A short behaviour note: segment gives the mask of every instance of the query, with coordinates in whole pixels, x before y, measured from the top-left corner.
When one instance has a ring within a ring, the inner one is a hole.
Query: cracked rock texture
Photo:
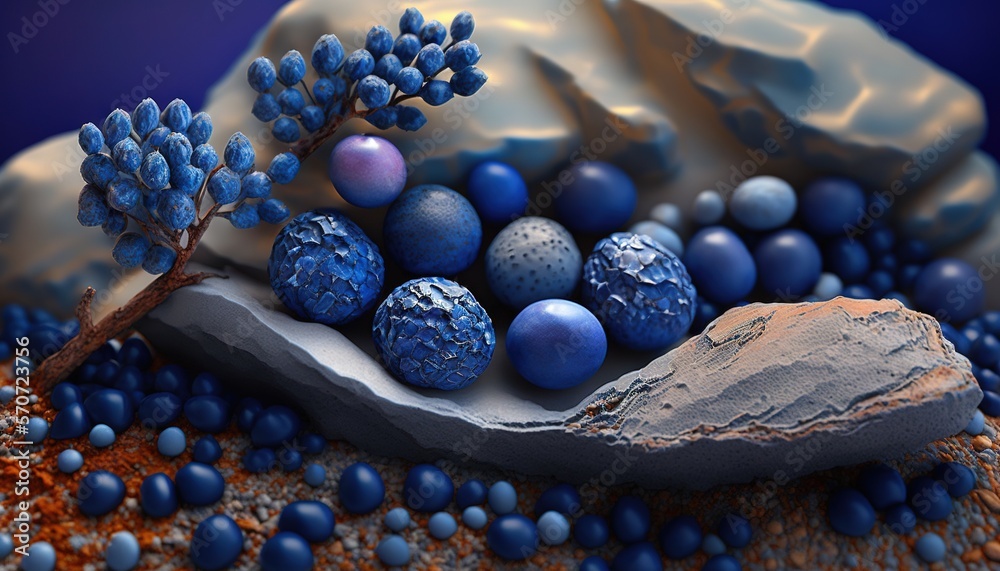
[[[983,396],[967,363],[943,338],[934,318],[902,308],[898,302],[837,299],[816,304],[755,304],[731,310],[698,335],[644,367],[601,386],[587,385],[593,393],[547,395],[506,373],[502,355],[469,389],[453,392],[419,389],[397,382],[367,353],[339,332],[321,325],[299,322],[268,307],[267,292],[241,277],[211,281],[179,291],[139,327],[158,346],[179,359],[196,357],[199,363],[260,392],[280,393],[304,410],[326,437],[344,439],[372,452],[421,460],[443,457],[582,482],[614,470],[617,483],[634,482],[646,487],[700,488],[786,473],[800,475],[820,469],[895,456],[963,429]]]

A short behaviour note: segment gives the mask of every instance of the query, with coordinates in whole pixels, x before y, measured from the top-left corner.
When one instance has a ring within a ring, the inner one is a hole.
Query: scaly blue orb
[[[570,388],[578,385],[593,376],[603,363],[607,352],[607,339],[599,321],[589,310],[573,302],[559,299],[550,299],[533,303],[519,313],[509,327],[506,338],[506,347],[508,356],[518,373],[527,380],[538,387],[555,390]]]
[[[581,254],[572,235],[560,224],[552,220],[539,217],[524,217],[513,221],[500,232],[489,246],[486,253],[486,275],[491,290],[504,304],[519,310],[541,300],[571,297],[580,279],[583,263]]]
[[[453,190],[439,185],[422,185],[407,190],[394,201],[386,214],[383,226],[385,246],[390,256],[407,271],[416,275],[439,276],[452,276],[468,268],[476,260],[482,240],[482,228],[480,220],[473,206],[462,196]]]
[[[684,251],[684,263],[698,292],[713,303],[727,305],[745,298],[753,289],[758,277],[757,268],[752,255],[738,236],[727,228],[720,226],[711,226],[701,230],[690,239]]]
[[[637,193],[635,185],[626,173],[612,164],[599,161],[577,163],[571,166],[565,171],[568,175],[559,179],[560,191],[554,198],[557,217],[573,231],[597,234],[604,234],[615,231],[624,225],[632,215],[636,207]],[[564,177],[568,184],[562,185]],[[461,73],[475,68],[468,68]],[[549,193],[556,194],[554,190]]]

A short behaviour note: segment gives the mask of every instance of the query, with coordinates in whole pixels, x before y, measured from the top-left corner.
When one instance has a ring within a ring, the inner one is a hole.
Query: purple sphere
[[[389,141],[380,137],[365,135],[352,135],[340,141],[331,152],[328,168],[328,175],[335,188],[344,200],[353,205],[364,208],[380,207],[391,203],[401,192],[405,186],[407,175],[405,162],[399,150]]]

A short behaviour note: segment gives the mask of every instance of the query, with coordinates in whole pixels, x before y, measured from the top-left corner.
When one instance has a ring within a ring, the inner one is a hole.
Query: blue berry
[[[867,467],[861,472],[858,482],[858,487],[876,510],[884,510],[893,505],[902,503],[906,501],[906,485],[898,471],[885,464],[879,463]]]
[[[445,67],[445,55],[441,48],[438,44],[427,44],[417,54],[413,66],[419,70],[425,77],[431,77]]]
[[[412,33],[404,33],[395,39],[392,53],[398,57],[405,67],[411,63],[423,45],[418,37]]]
[[[344,65],[344,71],[352,81],[357,81],[373,72],[375,65],[375,60],[371,53],[364,49],[359,49],[351,53],[347,58]]]
[[[78,451],[74,449],[67,449],[59,453],[57,460],[57,466],[60,471],[67,474],[76,472],[83,466],[84,460],[83,455]]]
[[[84,435],[91,430],[91,423],[82,404],[74,402],[66,406],[56,415],[50,428],[49,435],[52,439],[57,440],[74,439]],[[107,427],[113,437],[114,432]]]
[[[191,164],[201,170],[206,174],[216,167],[218,163],[218,156],[214,148],[208,144],[203,144],[198,146],[192,151]]]
[[[238,525],[230,517],[220,514],[211,516],[199,523],[194,532],[190,545],[190,557],[195,566],[206,571],[218,571],[228,568],[236,562],[243,550],[244,536]]]
[[[62,382],[53,387],[50,397],[50,401],[52,405],[56,410],[60,410],[73,403],[77,403],[82,401],[82,395],[79,388],[75,385],[68,382]]]
[[[842,178],[825,178],[814,181],[805,188],[799,208],[801,218],[806,230],[818,236],[830,236],[845,232],[858,222],[867,205],[866,197],[862,189],[853,181]]]
[[[469,176],[467,187],[470,200],[482,218],[491,222],[504,222],[523,215],[528,203],[528,193],[526,183],[517,170],[505,163],[494,161],[485,161],[474,168]]]
[[[325,34],[320,37],[313,46],[311,54],[311,62],[314,69],[321,75],[332,75],[338,71],[342,62],[344,55],[344,51],[341,43],[335,34]]]
[[[453,72],[458,72],[476,64],[481,59],[482,55],[477,44],[467,40],[460,40],[445,52],[445,58],[444,62]]]
[[[362,103],[369,109],[374,109],[385,106],[389,102],[390,94],[390,89],[388,83],[383,79],[375,75],[367,75],[359,81],[356,90]]]
[[[487,500],[488,492],[488,488],[480,480],[469,480],[461,485],[456,494],[456,505],[461,509],[476,505],[481,505]]]
[[[260,222],[260,218],[256,204],[250,203],[242,203],[231,212],[225,215],[230,221],[235,228],[242,229],[247,229],[256,227]]]
[[[164,110],[161,116],[161,122],[173,132],[183,133],[187,131],[192,119],[192,114],[188,105],[182,99],[174,99]]]
[[[231,408],[228,401],[218,396],[210,395],[202,395],[189,398],[184,406],[184,414],[192,425],[198,430],[209,433],[218,433],[223,431],[229,426],[231,418]]]
[[[582,515],[575,523],[574,528],[574,538],[582,547],[590,549],[599,548],[606,544],[610,537],[610,529],[605,519],[597,515],[591,514]]]
[[[139,146],[132,138],[127,138],[118,142],[112,150],[112,156],[119,171],[130,173],[134,173],[141,165],[143,156]]]
[[[230,138],[224,150],[224,161],[227,167],[233,171],[240,173],[248,171],[253,165],[255,160],[255,152],[248,138],[240,132],[236,132]]]
[[[278,224],[287,219],[290,215],[290,211],[287,206],[279,200],[273,198],[264,201],[257,205],[258,214],[260,219],[265,222],[272,224]]]
[[[133,569],[138,565],[141,554],[141,550],[138,541],[133,534],[127,531],[120,531],[113,534],[105,552],[105,561],[107,566],[110,571],[129,571]]]
[[[710,558],[701,569],[701,571],[741,571],[742,567],[738,560],[733,556],[726,554],[717,554]]]
[[[154,100],[150,98],[146,98],[137,105],[131,116],[131,120],[135,131],[140,138],[144,138],[160,125],[160,109]]]
[[[306,66],[305,61],[301,53],[296,50],[289,50],[279,61],[277,73],[277,79],[286,86],[291,86],[296,84],[302,80],[306,71]]]
[[[108,147],[113,149],[120,141],[129,137],[132,130],[131,120],[128,112],[121,109],[114,109],[107,117],[103,125],[102,131],[104,136],[104,140]]]
[[[457,523],[453,516],[444,512],[438,512],[431,516],[428,523],[428,530],[431,536],[442,541],[446,540],[453,536],[457,531]]]
[[[315,105],[307,105],[301,109],[300,120],[304,128],[311,133],[317,131],[324,124],[326,119],[323,110],[319,107]]]
[[[979,314],[983,308],[985,297],[985,290],[977,270],[964,261],[954,258],[943,258],[926,265],[916,279],[914,286],[913,299],[918,308],[942,320],[964,322]]]
[[[474,262],[478,254],[482,237],[481,222],[472,205],[462,196],[453,190],[439,185],[421,185],[405,191],[393,202],[385,216],[383,231],[386,248],[391,257],[409,272],[419,275],[451,276],[465,270]]]
[[[515,488],[509,482],[503,481],[498,481],[489,488],[488,495],[489,506],[496,514],[501,515],[511,513],[515,511],[517,507],[517,493]]]
[[[258,171],[247,173],[241,180],[241,189],[245,198],[258,198],[263,199],[270,197],[272,184],[270,178],[267,177],[265,173]]]
[[[120,236],[113,249],[112,255],[116,262],[125,268],[134,268],[141,265],[150,247],[149,240],[142,235],[137,233],[125,233]]]
[[[338,493],[342,505],[348,512],[358,514],[366,514],[374,511],[383,503],[385,496],[385,487],[382,478],[376,470],[368,464],[363,462],[359,462],[347,467],[341,474]]]
[[[630,227],[628,231],[634,234],[644,234],[658,242],[667,249],[679,257],[683,257],[684,253],[684,245],[682,240],[676,232],[662,223],[650,220],[646,220],[635,224]]]
[[[463,510],[462,517],[463,524],[467,527],[474,530],[480,530],[487,526],[488,518],[486,511],[482,508],[478,506],[469,506]]]
[[[859,491],[849,488],[845,488],[836,491],[830,496],[828,506],[828,514],[830,523],[834,530],[842,534],[857,537],[867,535],[875,525],[875,511],[866,497]]]
[[[664,553],[670,559],[678,560],[686,558],[694,554],[701,546],[703,537],[701,529],[697,519],[689,515],[681,515],[668,521],[661,530],[659,536],[660,543]]]
[[[970,493],[976,486],[976,477],[974,472],[968,467],[962,464],[955,462],[944,462],[936,466],[933,472],[934,478],[943,483],[947,489],[949,494],[954,498],[962,497]]]
[[[116,475],[104,470],[96,470],[86,475],[80,482],[77,493],[77,500],[81,512],[90,517],[97,517],[109,513],[118,507],[124,499],[126,491],[125,486],[121,479]]]
[[[929,563],[936,563],[944,560],[946,553],[946,546],[944,540],[938,535],[934,533],[926,533],[918,539],[915,545],[915,550],[920,558]]]
[[[221,458],[222,454],[222,450],[220,445],[216,439],[210,434],[199,439],[194,445],[193,450],[192,458],[197,462],[205,464],[213,464]]]
[[[378,59],[390,52],[393,46],[394,40],[393,35],[385,26],[377,25],[370,29],[366,36],[365,49],[372,54],[374,58]]]
[[[140,168],[140,176],[145,185],[152,190],[161,190],[166,187],[170,179],[170,170],[167,161],[157,150],[149,154],[144,158]]]
[[[147,135],[143,141],[141,147],[144,157],[150,153],[159,149],[171,133],[169,128],[161,126],[156,128]]]
[[[313,95],[316,102],[320,105],[325,105],[333,101],[343,95],[343,90],[341,87],[344,83],[343,79],[337,77],[332,79],[328,78],[321,78],[316,81],[313,86]]]
[[[898,504],[891,507],[886,511],[885,518],[885,523],[889,528],[892,533],[899,535],[910,533],[915,529],[917,519],[910,507],[905,504]]]
[[[492,358],[496,340],[492,322],[486,312],[467,289],[454,282],[441,278],[424,278],[409,281],[395,289],[378,308],[374,317],[373,336],[376,348],[384,364],[397,379],[418,387],[452,390],[460,389],[474,382],[486,368]],[[434,307],[436,311],[429,313],[423,311],[421,307]]]
[[[271,93],[261,93],[255,99],[251,111],[254,117],[263,122],[269,122],[278,118],[282,112],[282,107]]]
[[[176,168],[171,170],[171,187],[193,197],[200,189],[204,180],[205,173],[197,167],[189,164],[187,165],[181,165]]]
[[[582,560],[578,568],[578,571],[610,571],[610,568],[605,560],[599,556],[593,555],[595,556],[590,556]]]
[[[558,216],[564,224],[572,230],[581,232],[603,234],[619,228],[629,219],[635,208],[637,197],[636,188],[626,173],[609,163],[595,161],[575,164],[568,169],[566,178],[569,182],[558,195],[555,202]]]
[[[275,67],[272,61],[265,57],[257,57],[250,65],[247,70],[247,80],[252,89],[262,93],[268,91],[273,85],[276,79],[277,75]],[[313,61],[315,68],[316,59],[314,54]]]
[[[297,174],[300,166],[299,159],[293,154],[289,152],[285,152],[277,155],[273,158],[266,173],[270,177],[273,182],[280,184],[286,184],[292,181]]]
[[[400,129],[406,131],[417,131],[428,122],[423,112],[415,107],[407,106],[397,106],[397,119],[396,126]]]
[[[77,219],[82,226],[87,227],[94,227],[103,225],[108,219],[109,207],[105,200],[103,192],[94,185],[86,184],[79,195]]]
[[[417,8],[410,7],[405,10],[399,21],[399,28],[401,33],[418,34],[424,23],[424,18]]]
[[[179,133],[171,133],[165,139],[159,150],[166,160],[169,167],[173,169],[183,165],[189,164],[193,149],[189,140],[183,135]]]
[[[22,558],[19,569],[23,571],[52,571],[56,568],[57,558],[57,553],[51,544],[47,542],[31,542],[27,548],[27,552]]]
[[[280,141],[286,143],[293,143],[300,138],[300,132],[298,124],[295,120],[289,117],[279,117],[274,123],[272,127],[272,132],[275,138]]]
[[[584,278],[582,288],[583,305],[592,311],[602,321],[610,337],[629,348],[637,350],[659,349],[668,346],[686,333],[694,318],[696,291],[684,266],[675,255],[647,236],[623,233],[616,233],[598,243],[584,265]]]
[[[81,128],[78,137],[78,141],[81,148],[87,155],[93,155],[99,153],[103,147],[104,143],[104,136],[94,123],[86,123]]]
[[[536,552],[539,541],[538,530],[535,523],[525,516],[518,514],[505,514],[495,519],[489,527],[487,533],[487,542],[491,550],[502,559],[513,561],[518,561],[528,559]]]
[[[194,200],[182,191],[166,191],[161,194],[157,207],[157,212],[161,220],[165,223],[167,227],[173,230],[183,230],[187,228],[196,221],[197,209]]]
[[[480,69],[474,66],[469,66],[453,74],[449,81],[450,86],[452,91],[459,96],[468,97],[473,95],[488,81],[488,75]]]
[[[131,399],[122,391],[114,389],[101,389],[85,398],[84,405],[90,418],[93,422],[107,424],[117,433],[122,433],[130,426],[134,419],[134,409],[131,403]]]
[[[612,563],[612,569],[615,571],[663,571],[663,566],[659,554],[653,544],[649,542],[643,542],[631,545],[620,551],[615,557]]]
[[[386,106],[371,112],[364,118],[367,122],[380,129],[388,129],[396,125],[398,118],[399,106]]]
[[[186,136],[190,144],[195,147],[207,143],[210,138],[213,131],[213,126],[211,118],[206,112],[199,112],[194,115],[187,131]]]
[[[710,225],[718,223],[724,217],[726,209],[725,202],[722,196],[716,190],[706,190],[699,193],[695,199],[693,209],[693,217],[698,224],[705,225]]]
[[[376,554],[381,562],[387,566],[392,567],[404,566],[409,564],[411,558],[410,549],[405,539],[397,535],[391,535],[382,539],[376,547]]]
[[[419,31],[419,38],[423,45],[434,44],[442,44],[447,36],[447,28],[440,22],[436,20],[432,20],[424,22]]]
[[[322,465],[312,463],[305,469],[304,479],[307,484],[313,487],[319,487],[325,482],[326,476],[326,472]]]
[[[737,186],[730,200],[729,208],[732,215],[743,226],[752,230],[769,230],[778,228],[788,223],[795,214],[797,204],[796,195],[791,186],[783,180],[772,176],[756,176],[748,179]]]
[[[822,268],[822,258],[819,248],[808,234],[794,229],[787,229],[772,234],[760,242],[754,250],[754,258],[758,272],[760,287],[767,296],[782,299],[804,295],[811,292],[819,278]]]
[[[169,392],[157,392],[146,397],[139,403],[137,418],[141,425],[147,429],[156,430],[169,425],[179,418],[182,408],[182,401],[178,396]]]
[[[432,106],[439,106],[451,100],[454,96],[454,92],[451,86],[448,82],[440,80],[430,80],[420,89],[419,94],[423,101]]]
[[[397,56],[388,52],[380,58],[376,64],[373,73],[384,80],[389,83],[394,83],[399,72],[403,66],[401,62]]]
[[[485,260],[487,278],[490,289],[502,303],[516,309],[521,309],[541,300],[572,297],[580,279],[583,263],[580,252],[572,235],[561,225],[553,220],[537,217],[523,217],[512,222],[499,233],[487,249]]]
[[[467,11],[462,11],[453,18],[450,28],[450,33],[453,41],[457,42],[465,40],[472,36],[475,26],[475,22],[471,13]]]
[[[222,476],[213,466],[197,462],[190,462],[178,470],[175,476],[175,483],[178,495],[181,502],[195,506],[204,506],[216,503],[222,498],[225,487],[225,482]]]
[[[335,519],[333,511],[324,503],[317,501],[297,501],[287,505],[282,511],[278,521],[278,529],[283,532],[290,532],[295,533],[312,543],[321,543],[332,537],[335,525]]]
[[[454,494],[454,485],[450,477],[437,467],[429,464],[420,464],[412,468],[408,473],[403,486],[403,499],[411,509],[425,513],[432,513],[444,510],[450,503]]]
[[[265,542],[260,551],[259,560],[263,571],[308,571],[314,568],[314,559],[311,548],[304,538],[297,534],[289,532],[280,532]]]
[[[397,74],[395,78],[395,84],[401,92],[408,95],[412,95],[418,93],[423,84],[424,80],[423,74],[419,70],[414,67],[402,67]]]
[[[570,523],[561,513],[554,511],[548,511],[538,518],[537,525],[539,534],[541,541],[548,545],[556,546],[564,543],[568,540],[570,533]]]
[[[81,162],[81,175],[84,181],[102,188],[106,188],[118,175],[117,169],[111,157],[100,152],[99,154],[89,155]]]
[[[217,204],[224,205],[232,203],[238,199],[240,192],[240,178],[238,174],[227,167],[222,167],[209,178],[207,185],[207,189],[209,194]]]
[[[299,114],[305,105],[305,100],[301,92],[296,87],[288,87],[281,91],[277,97],[277,101],[282,111],[285,115],[294,116]]]
[[[186,436],[180,428],[176,427],[169,427],[159,434],[157,441],[157,448],[160,454],[169,457],[176,457],[183,453],[186,449]]]
[[[384,523],[390,530],[398,533],[403,531],[410,525],[411,519],[409,513],[405,508],[398,507],[390,510],[386,515],[384,519]]]
[[[519,313],[509,327],[506,338],[506,346],[508,357],[520,375],[537,387],[554,390],[572,388],[592,377],[604,362],[607,350],[607,339],[601,324],[595,316],[585,308],[573,302],[559,299],[548,299],[533,303]]]
[[[265,409],[256,415],[251,433],[251,438],[255,446],[262,447],[273,447],[292,442],[296,434],[300,431],[302,424],[298,415],[288,407],[281,405],[273,405]]]

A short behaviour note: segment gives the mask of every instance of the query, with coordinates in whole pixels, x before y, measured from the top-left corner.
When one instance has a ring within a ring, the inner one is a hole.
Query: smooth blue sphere
[[[701,547],[703,536],[702,531],[697,519],[689,515],[682,515],[669,520],[660,531],[659,538],[661,547],[665,555],[671,559],[678,560],[686,558],[694,554]]]
[[[404,482],[403,493],[403,499],[411,509],[425,513],[432,513],[444,510],[450,503],[454,494],[454,485],[450,477],[437,467],[429,464],[421,464],[413,467],[408,473]]]
[[[717,554],[710,558],[701,569],[701,571],[741,571],[742,567],[738,559],[728,554]]]
[[[517,492],[513,485],[506,481],[498,481],[489,488],[488,495],[488,502],[490,507],[496,514],[501,515],[512,513],[517,509]]]
[[[310,571],[314,565],[314,557],[309,543],[298,534],[282,531],[267,540],[261,548],[259,556],[259,562],[263,571]]]
[[[929,563],[934,563],[942,561],[945,557],[946,553],[946,546],[944,541],[940,536],[935,533],[927,533],[920,537],[915,544],[915,550],[920,558]]]
[[[206,571],[217,571],[230,567],[239,557],[243,550],[244,536],[238,525],[229,516],[218,514],[209,517],[198,524],[194,532],[190,545],[190,557],[195,566]]]
[[[240,400],[237,405],[235,414],[237,426],[239,430],[245,433],[251,432],[257,417],[264,409],[263,404],[257,399],[251,397],[247,397]]]
[[[487,500],[488,492],[487,486],[479,480],[474,479],[464,482],[458,489],[455,500],[457,505],[461,510],[471,506],[484,504]]]
[[[47,542],[32,542],[27,550],[27,554],[22,557],[20,568],[23,571],[54,571],[57,561],[57,553],[52,545]]]
[[[869,501],[874,509],[881,511],[893,505],[904,503],[906,499],[906,485],[898,471],[885,464],[879,463],[865,467],[859,476],[858,487]]]
[[[206,464],[213,464],[221,458],[222,454],[222,450],[220,445],[216,439],[210,434],[199,439],[194,445],[192,457],[195,461]]]
[[[563,544],[569,539],[570,533],[570,523],[563,514],[555,511],[550,511],[543,514],[537,521],[537,525],[540,538],[543,543],[554,546]]]
[[[363,208],[373,208],[388,205],[399,196],[405,185],[407,176],[406,164],[400,151],[389,141],[381,137],[370,135],[351,135],[339,141],[330,154],[328,166],[328,175],[338,193],[348,203]]]
[[[615,571],[663,571],[663,566],[662,561],[659,553],[651,542],[643,542],[630,545],[619,551],[613,560],[611,568]]]
[[[0,532],[0,560],[2,560],[12,553],[14,548],[13,536],[7,532]]]
[[[390,510],[386,515],[384,519],[384,523],[390,530],[398,533],[408,528],[412,520],[407,509],[402,507],[397,507]]]
[[[693,320],[697,293],[684,264],[671,252],[647,236],[624,233],[616,233],[598,243],[585,263],[581,297],[584,305],[600,319],[611,338],[628,348],[635,350],[661,349],[675,342],[686,334]]]
[[[651,219],[664,225],[676,232],[681,233],[684,228],[684,215],[680,208],[675,204],[671,203],[659,203],[651,208],[649,215]]]
[[[195,506],[203,506],[213,504],[221,500],[225,487],[225,482],[222,476],[213,466],[196,462],[191,462],[178,470],[175,476],[176,489],[181,502]]]
[[[89,473],[80,481],[77,492],[78,505],[82,513],[88,516],[95,517],[109,513],[118,507],[124,499],[126,491],[123,481],[115,474],[102,470],[98,470]]]
[[[772,230],[786,225],[794,215],[797,207],[797,200],[795,192],[787,182],[779,178],[771,176],[758,176],[749,178],[737,186],[729,202],[730,214],[743,226],[752,230]]]
[[[405,566],[410,562],[411,556],[409,545],[404,538],[398,535],[391,535],[382,539],[376,547],[376,554],[381,562],[385,565],[391,567]]]
[[[867,498],[860,492],[854,489],[846,488],[835,491],[830,497],[828,504],[828,514],[830,523],[834,530],[845,535],[860,537],[868,534],[875,525],[875,512]]]
[[[969,434],[974,436],[982,433],[985,427],[985,416],[981,410],[976,410],[969,422],[964,430]]]
[[[954,498],[962,497],[970,493],[976,486],[976,476],[972,469],[965,465],[955,462],[943,462],[935,467],[933,474],[934,478],[944,484],[950,495]]]
[[[987,415],[993,417],[1000,417],[1000,393],[988,390],[984,390],[983,399],[979,406],[982,411]]]
[[[607,352],[607,339],[601,324],[593,314],[582,306],[573,302],[559,299],[550,299],[533,303],[520,312],[512,322],[506,335],[506,348],[509,359],[519,374],[534,385],[542,388],[554,390],[572,388],[587,380],[596,373],[603,363]]]
[[[580,279],[583,262],[581,254],[572,235],[560,224],[550,219],[538,217],[525,217],[512,222],[499,232],[486,251],[485,265],[489,287],[501,302],[512,308],[521,309],[537,301],[553,298],[568,298],[572,296]]]
[[[143,428],[149,430],[158,430],[170,425],[179,418],[183,408],[183,402],[179,396],[169,392],[158,392],[147,396],[139,403],[137,418]]]
[[[915,528],[917,520],[916,516],[910,507],[905,504],[899,504],[889,507],[885,513],[885,523],[889,528],[892,533],[899,535],[910,533]]]
[[[458,528],[456,520],[452,515],[445,512],[438,512],[431,516],[428,523],[428,530],[431,536],[439,540],[443,541],[448,539],[456,533]]]
[[[692,214],[695,221],[701,225],[710,225],[719,223],[725,215],[726,209],[725,201],[719,192],[712,190],[706,190],[701,192],[696,196],[693,207]]]
[[[321,543],[332,537],[335,525],[335,517],[333,512],[325,503],[318,501],[304,500],[290,503],[281,511],[278,522],[278,529],[283,532],[292,532],[299,535],[311,543]]]
[[[392,259],[410,273],[425,276],[452,276],[468,268],[475,260],[478,255],[482,240],[482,227],[478,214],[466,198],[449,188],[438,185],[422,185],[407,190],[396,199],[389,208],[383,223],[383,236],[386,249]]]
[[[867,199],[863,190],[855,183],[849,179],[831,177],[817,180],[807,185],[801,197],[799,212],[804,228],[813,235],[824,237],[846,232],[845,227],[849,228],[857,225],[867,206]],[[880,244],[884,236],[872,240],[876,245]]]
[[[576,514],[580,510],[581,504],[581,497],[576,487],[567,483],[559,483],[544,491],[539,497],[535,504],[534,509],[535,516],[537,517],[548,511],[555,511],[568,516]]]
[[[96,448],[104,448],[109,446],[115,442],[116,436],[112,428],[104,424],[97,424],[91,430],[89,436],[90,443]]]
[[[503,559],[511,561],[518,561],[528,559],[536,552],[539,542],[539,534],[535,522],[520,514],[506,514],[498,517],[490,525],[487,531],[487,544],[496,555]]]
[[[675,231],[660,222],[649,220],[645,220],[637,223],[631,226],[628,231],[634,234],[644,234],[650,237],[679,257],[683,257],[684,251],[684,246],[683,241]]]
[[[326,475],[326,471],[324,467],[318,464],[314,463],[307,466],[304,476],[305,482],[312,487],[319,487],[325,483]]]
[[[1000,389],[1000,376],[991,369],[979,368],[978,372],[974,367],[973,372],[982,390],[996,392]]]
[[[942,258],[927,264],[917,277],[914,284],[913,301],[919,309],[936,317],[940,321],[964,322],[979,314],[983,308],[985,300],[985,286],[976,269],[964,261],[954,258]]]
[[[649,533],[651,522],[649,509],[643,500],[635,496],[623,496],[614,505],[611,512],[611,527],[615,534],[622,543],[627,544],[635,543],[644,540]]]
[[[701,548],[707,555],[712,556],[726,552],[727,546],[723,540],[717,534],[708,534],[703,537]]]
[[[822,258],[819,248],[809,235],[799,230],[790,229],[777,232],[763,239],[754,250],[754,258],[758,272],[760,287],[768,298],[785,299],[804,295],[812,291],[818,280],[822,269]]]
[[[84,406],[92,422],[110,426],[118,434],[124,432],[132,423],[135,417],[135,413],[130,396],[118,389],[103,389],[95,392],[84,400]]]
[[[861,240],[852,240],[846,236],[834,240],[826,246],[823,255],[823,259],[826,270],[831,272],[840,277],[844,284],[853,284],[864,280],[868,273],[871,264],[870,255]]]
[[[464,509],[462,515],[463,524],[470,529],[477,530],[483,529],[488,524],[488,516],[485,510],[478,506],[471,506]]]
[[[385,499],[385,486],[381,475],[369,464],[362,462],[358,462],[344,469],[339,480],[339,496],[341,504],[347,511],[357,514],[367,514],[377,509]]]
[[[79,388],[74,384],[67,382],[63,382],[56,385],[52,390],[50,397],[50,401],[53,407],[57,410],[61,410],[70,404],[82,402],[82,394]]]
[[[517,170],[509,164],[496,161],[486,161],[476,166],[470,173],[467,185],[467,191],[471,202],[475,207],[481,218],[489,222],[506,222],[523,215],[528,205],[528,192],[526,183]]]
[[[730,547],[739,549],[749,544],[752,536],[752,528],[749,521],[745,518],[735,513],[729,513],[720,520],[716,530],[719,537]]]
[[[186,448],[186,436],[181,428],[175,427],[169,427],[159,434],[157,441],[157,448],[160,454],[169,457],[174,457],[178,456],[184,452]]]
[[[198,430],[208,433],[218,433],[224,431],[229,425],[231,418],[231,407],[228,401],[219,396],[211,395],[200,395],[189,398],[184,405],[184,414],[192,425]]]
[[[55,417],[49,431],[49,435],[52,439],[57,440],[73,439],[85,435],[91,428],[91,424],[82,403],[74,402],[69,404],[59,411]],[[108,429],[113,435],[113,431],[108,426]]]
[[[302,318],[330,325],[341,325],[352,321],[370,309],[376,302],[384,282],[384,262],[378,248],[361,228],[339,211],[328,209],[320,209],[300,214],[290,221],[277,235],[268,261],[268,272],[272,288],[281,301]]]
[[[610,568],[605,560],[600,557],[601,556],[590,556],[583,560],[578,567],[578,571],[610,571]]]
[[[684,257],[684,263],[699,294],[714,303],[728,305],[744,298],[752,291],[757,280],[757,268],[753,257],[741,239],[729,229],[721,226],[712,226],[701,230],[691,238],[686,247]]]
[[[247,450],[243,458],[242,463],[245,469],[251,473],[265,473],[274,468],[277,463],[277,455],[274,450],[267,448],[261,448],[259,449],[251,449]]]
[[[256,447],[275,447],[285,443],[291,443],[300,430],[302,425],[300,417],[291,409],[282,405],[273,405],[263,410],[256,416],[251,433],[251,440]]]
[[[141,555],[141,551],[139,543],[135,536],[129,531],[121,531],[112,535],[105,552],[105,561],[109,570],[114,571],[129,571],[133,569],[138,565]]]
[[[74,473],[82,467],[84,462],[84,457],[80,452],[74,449],[66,449],[59,453],[57,460],[57,465],[59,470],[64,473]]]
[[[607,522],[603,517],[593,514],[586,514],[577,519],[574,525],[574,538],[582,547],[590,549],[601,547],[606,544],[610,537],[610,529]]]
[[[547,188],[543,196],[554,198],[556,213],[560,221],[573,231],[595,234],[606,234],[622,227],[633,214],[637,201],[637,190],[629,176],[619,168],[609,163],[598,161],[576,163],[565,170],[558,180],[551,183],[554,188]]]
[[[157,370],[156,374],[154,387],[156,391],[168,392],[176,395],[182,399],[186,399],[190,396],[191,382],[184,369],[177,365],[173,364],[168,364]]]
[[[156,518],[166,517],[172,514],[178,509],[179,503],[174,482],[166,474],[159,472],[146,477],[143,481],[140,488],[140,496],[142,509],[148,516]]]
[[[27,424],[27,431],[24,436],[24,440],[37,445],[43,442],[49,431],[49,424],[43,417],[39,417],[30,417]]]
[[[819,299],[824,301],[829,300],[841,294],[843,290],[843,282],[836,274],[827,272],[821,273],[812,293]]]

